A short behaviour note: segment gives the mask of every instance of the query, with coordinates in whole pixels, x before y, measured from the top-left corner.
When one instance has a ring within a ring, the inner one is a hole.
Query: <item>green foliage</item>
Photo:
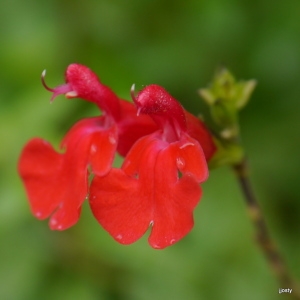
[[[258,85],[251,102],[241,113],[240,120],[243,140],[252,168],[252,178],[270,229],[294,274],[300,277],[299,236],[300,193],[297,180],[300,167],[298,148],[300,143],[299,136],[300,91],[298,81],[300,77],[300,29],[299,16],[300,2],[295,0],[277,1],[197,0],[179,1],[157,0],[153,1],[141,0],[118,1],[102,0],[70,1],[4,0],[0,2],[0,33],[1,37],[0,68],[0,173],[0,300],[68,299],[126,299],[131,300],[164,299],[231,299],[283,299],[277,292],[279,287],[271,275],[261,254],[253,242],[252,230],[248,221],[240,192],[231,172],[225,168],[211,172],[210,179],[203,187],[203,198],[196,210],[194,230],[181,242],[163,251],[150,249],[145,238],[133,245],[125,247],[118,244],[99,227],[86,206],[81,221],[73,228],[64,232],[50,232],[46,222],[39,222],[30,214],[25,194],[16,170],[17,161],[22,147],[31,137],[41,136],[57,146],[66,131],[78,119],[98,114],[97,108],[80,100],[65,100],[62,96],[49,105],[50,94],[42,88],[40,81],[41,70],[47,69],[47,82],[51,87],[63,82],[63,73],[69,62],[85,63],[101,76],[102,81],[113,88],[120,96],[129,99],[131,84],[136,83],[138,87],[152,83],[162,85],[190,111],[208,118],[207,108],[200,100],[196,91],[209,83],[216,66],[226,64],[237,78],[257,78]],[[241,107],[246,103],[247,94],[236,91],[236,106]]]

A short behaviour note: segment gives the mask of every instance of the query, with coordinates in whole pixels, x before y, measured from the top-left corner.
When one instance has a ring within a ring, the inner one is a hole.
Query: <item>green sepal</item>
[[[222,166],[227,165],[235,165],[239,163],[243,160],[245,156],[244,151],[242,146],[238,144],[229,142],[224,142],[214,138],[215,145],[217,146],[217,150],[216,152],[209,162],[209,168],[212,169]]]

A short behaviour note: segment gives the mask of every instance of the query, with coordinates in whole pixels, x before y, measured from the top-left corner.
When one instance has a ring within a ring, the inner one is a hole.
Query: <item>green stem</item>
[[[249,176],[248,166],[246,160],[244,160],[238,164],[233,166],[234,169],[245,199],[250,219],[254,226],[256,232],[256,236],[257,242],[260,248],[264,254],[269,265],[272,270],[277,278],[282,288],[293,288],[291,296],[295,299],[300,299],[300,292],[299,287],[289,273],[283,258],[279,252],[275,244],[271,238],[268,230],[261,210],[250,183]]]

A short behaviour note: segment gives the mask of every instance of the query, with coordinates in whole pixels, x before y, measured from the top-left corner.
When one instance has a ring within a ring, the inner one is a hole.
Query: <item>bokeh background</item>
[[[300,279],[300,225],[299,155],[300,137],[299,133],[300,97],[300,2],[296,0],[275,1],[267,0],[189,0],[185,1],[155,0],[97,0],[73,1],[2,0],[0,4],[0,202],[0,299],[9,300],[62,299],[67,300],[122,299],[131,300],[170,299],[174,300],[223,299],[284,299],[278,292],[279,287],[254,241],[254,232],[247,216],[242,196],[232,172],[226,167],[212,171],[209,180],[203,185],[204,195],[195,212],[195,228],[189,235],[176,245],[160,251],[149,248],[146,236],[131,246],[120,246],[97,224],[86,204],[79,223],[68,231],[54,232],[49,230],[47,222],[37,221],[30,213],[23,187],[16,171],[17,160],[25,142],[35,136],[41,136],[57,146],[68,128],[78,119],[99,114],[95,106],[80,100],[66,101],[61,95],[53,104],[49,105],[50,93],[44,90],[40,82],[40,74],[44,68],[48,71],[46,81],[51,87],[63,83],[63,74],[68,64],[78,62],[90,67],[120,96],[129,99],[129,90],[133,82],[139,88],[146,84],[155,83],[163,86],[189,110],[196,114],[201,113],[208,118],[207,109],[196,93],[198,88],[207,86],[218,66],[225,65],[240,79],[257,79],[258,85],[248,106],[240,113],[243,139],[251,165],[251,178],[270,230],[292,273]]]

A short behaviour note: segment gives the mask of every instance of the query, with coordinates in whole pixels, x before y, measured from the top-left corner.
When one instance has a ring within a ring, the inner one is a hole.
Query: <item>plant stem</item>
[[[254,226],[256,232],[256,236],[257,242],[260,248],[264,254],[270,267],[274,273],[278,280],[281,286],[280,288],[293,288],[291,296],[295,299],[300,299],[300,292],[299,288],[297,284],[294,280],[289,273],[283,258],[279,252],[275,244],[271,238],[268,230],[261,210],[252,188],[249,178],[249,172],[247,163],[245,159],[240,163],[233,166],[234,169],[245,199],[250,219]]]

